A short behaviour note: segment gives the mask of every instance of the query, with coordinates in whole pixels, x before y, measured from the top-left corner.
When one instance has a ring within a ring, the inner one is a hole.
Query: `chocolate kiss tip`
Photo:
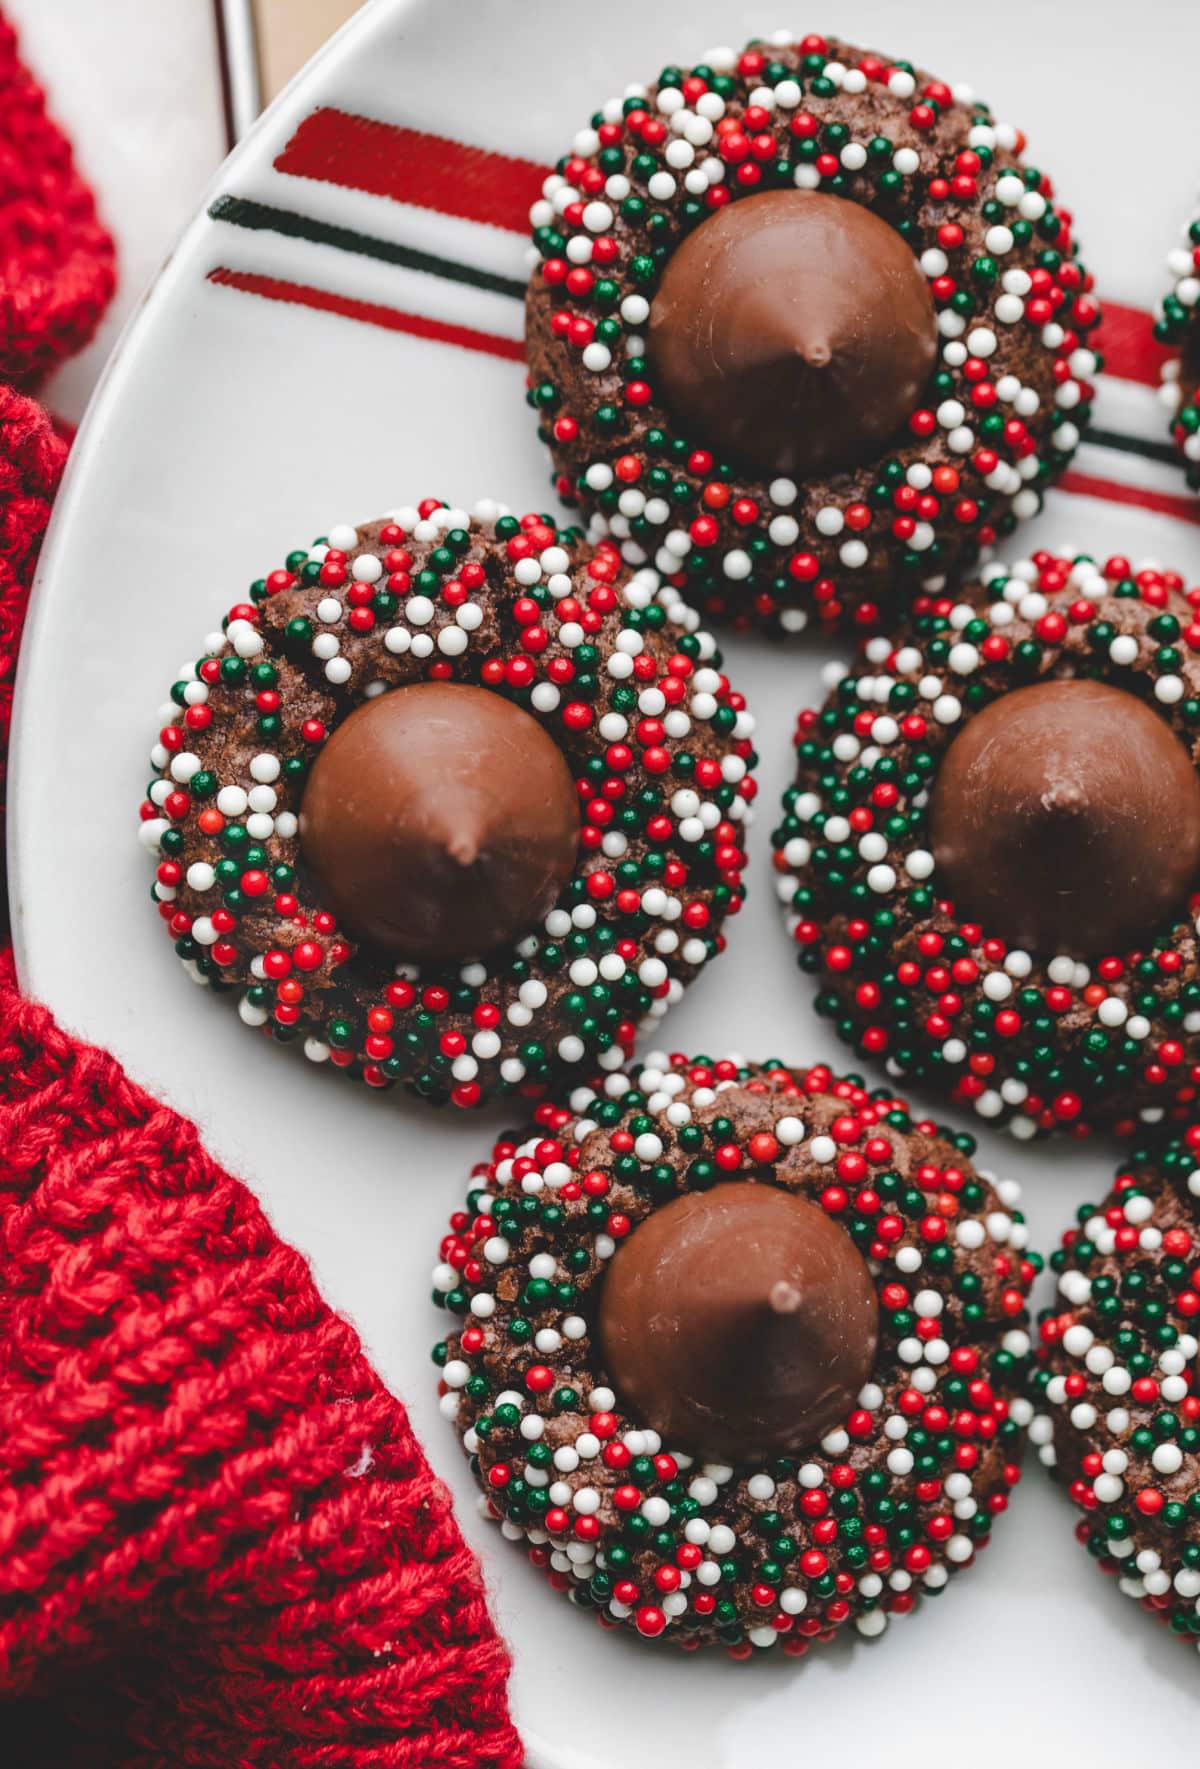
[[[872,1272],[848,1233],[821,1205],[774,1184],[743,1181],[680,1194],[647,1216],[619,1246],[604,1279],[596,1325],[603,1362],[621,1404],[663,1439],[703,1458],[736,1466],[817,1443],[839,1418],[849,1413],[874,1364],[878,1337],[878,1301]]]
[[[489,689],[451,680],[408,684],[365,701],[339,723],[317,756],[305,788],[301,814],[301,851],[329,906],[352,937],[385,956],[438,965],[502,949],[542,922],[577,866],[580,821],[575,780],[559,743],[535,716]]]
[[[479,856],[479,846],[472,836],[460,831],[455,833],[447,840],[447,851],[450,857],[461,866],[466,868],[474,864]]]
[[[1189,748],[1163,714],[1125,688],[1090,679],[1048,679],[1000,694],[966,722],[945,752],[930,799],[930,845],[944,890],[963,917],[982,924],[985,932],[1029,951],[1089,958],[1145,948],[1161,922],[1183,918],[1200,869],[1200,784]]]
[[[724,204],[685,235],[667,259],[650,314],[648,343],[657,390],[686,435],[718,439],[723,458],[754,474],[785,474],[801,480],[870,462],[901,437],[937,361],[938,331],[929,284],[909,245],[891,224],[859,202],[822,192],[776,189]]]

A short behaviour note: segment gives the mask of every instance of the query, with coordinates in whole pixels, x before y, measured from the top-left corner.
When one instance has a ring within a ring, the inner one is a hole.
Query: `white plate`
[[[411,315],[515,341],[521,333],[518,301],[396,262],[198,217],[120,348],[79,438],[46,550],[19,678],[11,873],[21,977],[72,1028],[113,1049],[141,1078],[199,1121],[216,1153],[253,1182],[282,1232],[310,1253],[327,1296],[356,1320],[383,1375],[405,1399],[435,1467],[453,1486],[515,1656],[514,1705],[538,1769],[844,1762],[851,1754],[894,1764],[983,1763],[1020,1750],[1038,1762],[1140,1763],[1193,1741],[1197,1660],[1117,1595],[1072,1540],[1074,1513],[1033,1464],[980,1566],[880,1645],[745,1665],[649,1650],[605,1634],[546,1590],[520,1554],[476,1517],[473,1486],[436,1402],[428,1350],[443,1324],[426,1300],[437,1236],[498,1123],[369,1094],[249,1035],[225,1002],[196,991],[176,963],[148,902],[149,870],[133,834],[157,708],[175,671],[242,588],[297,541],[435,490],[463,503],[494,494],[518,509],[548,505],[547,469],[522,400],[522,368],[509,356],[414,336]],[[525,246],[518,233],[416,207],[431,188],[416,174],[407,204],[275,170],[272,162],[305,118],[321,105],[549,162],[608,94],[723,40],[787,23],[759,4],[740,14],[711,0],[607,0],[603,8],[524,0],[378,0],[317,59],[222,170],[214,190],[520,280]],[[1149,308],[1199,170],[1192,117],[1200,23],[1192,7],[1160,8],[1162,29],[1137,36],[1106,0],[983,10],[941,0],[903,11],[887,0],[825,0],[821,24],[973,81],[1004,115],[1015,115],[1074,206],[1101,292]],[[794,712],[815,695],[820,656],[748,640],[728,646],[730,669],[760,718],[762,796],[747,910],[731,928],[731,948],[667,1022],[669,1045],[847,1060],[815,1020],[772,901],[767,838],[787,772]],[[1200,527],[1137,508],[1055,493],[1035,539],[1159,559],[1200,579]],[[1111,1146],[1019,1148],[985,1131],[986,1161],[1022,1179],[1038,1246],[1050,1247],[1079,1202],[1105,1188],[1115,1159]],[[407,313],[380,325],[250,295],[205,279],[219,265]],[[1189,506],[1174,467],[1091,446],[1078,469]],[[1161,416],[1147,387],[1114,382],[1102,396],[1101,423],[1161,441]],[[470,209],[489,188],[486,161],[450,200]]]

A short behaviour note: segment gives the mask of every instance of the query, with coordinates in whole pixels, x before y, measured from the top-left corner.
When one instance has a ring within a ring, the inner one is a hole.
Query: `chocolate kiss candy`
[[[601,1292],[598,1327],[604,1365],[622,1407],[661,1435],[665,1445],[737,1466],[815,1442],[849,1411],[871,1371],[878,1340],[878,1302],[871,1274],[847,1233],[819,1206],[771,1184],[745,1181],[682,1195],[644,1219],[613,1256]]]
[[[936,359],[937,333],[930,289],[911,249],[894,228],[860,204],[828,194],[785,189],[733,200],[684,237],[667,262],[649,317],[649,347],[653,379],[691,441],[711,449],[719,460],[802,479],[867,461],[888,445],[917,408]]]
[[[1165,917],[1183,911],[1200,869],[1200,783],[1188,753],[1165,719],[1129,692],[1099,682],[1055,679],[1013,691],[991,702],[968,721],[945,753],[931,797],[931,847],[941,875],[939,889],[953,899],[956,916],[979,922],[983,931],[1033,953],[1099,956],[1141,945]]]
[[[390,956],[423,962],[461,959],[489,952],[523,935],[546,916],[575,867],[579,832],[578,795],[561,749],[534,717],[494,692],[464,684],[429,682],[402,687],[361,704],[329,737],[312,768],[300,811],[301,858],[318,879],[326,903],[350,935]]]

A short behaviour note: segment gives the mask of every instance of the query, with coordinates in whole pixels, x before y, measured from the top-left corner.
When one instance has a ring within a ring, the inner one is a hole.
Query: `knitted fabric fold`
[[[523,1754],[506,1710],[507,1655],[490,1622],[479,1571],[399,1404],[375,1375],[352,1328],[323,1302],[304,1258],[278,1238],[247,1188],[210,1158],[194,1126],[141,1089],[110,1055],[68,1036],[45,1008],[20,997],[9,952],[0,945],[0,1763],[15,1769],[513,1769]],[[111,288],[110,245],[0,17],[0,372],[29,379],[86,336]],[[0,837],[15,660],[34,568],[67,445],[31,398],[0,385]]]
[[[76,1749],[102,1715],[128,1739],[120,1764],[396,1766],[515,1765],[521,1756],[504,1708],[505,1652],[491,1629],[478,1571],[400,1408],[373,1372],[351,1327],[322,1302],[304,1259],[278,1239],[248,1191],[207,1155],[195,1127],[138,1088],[111,1056],[64,1035],[47,1011],[18,997],[7,961],[0,970],[0,1691],[36,1699],[0,1719],[2,1729],[52,1728],[26,1748]],[[99,1681],[80,1675],[98,1656],[110,1661]],[[75,1714],[45,1698],[64,1686]]]
[[[35,401],[0,383],[0,857],[4,854],[8,747],[18,646],[27,607],[29,587],[67,454],[67,445],[43,410]],[[5,870],[0,864],[0,943],[7,927],[7,884]]]
[[[115,247],[111,236],[98,218],[92,192],[75,168],[70,142],[47,112],[43,92],[19,58],[16,34],[0,15],[0,378],[29,390],[60,360],[89,341],[115,287]]]

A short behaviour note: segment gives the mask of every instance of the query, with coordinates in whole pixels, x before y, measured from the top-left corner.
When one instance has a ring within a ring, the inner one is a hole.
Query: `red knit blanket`
[[[519,1764],[522,1752],[505,1707],[507,1656],[489,1621],[479,1572],[400,1407],[371,1368],[352,1329],[323,1303],[304,1258],[279,1240],[248,1189],[211,1160],[195,1127],[141,1090],[108,1054],[75,1041],[16,990],[10,953],[0,945],[0,1761],[14,1769],[129,1769],[158,1766],[416,1769]],[[0,375],[25,387],[90,335],[112,288],[113,245],[6,27],[0,18]],[[0,385],[0,820],[15,660],[31,577],[67,447],[31,397]]]

